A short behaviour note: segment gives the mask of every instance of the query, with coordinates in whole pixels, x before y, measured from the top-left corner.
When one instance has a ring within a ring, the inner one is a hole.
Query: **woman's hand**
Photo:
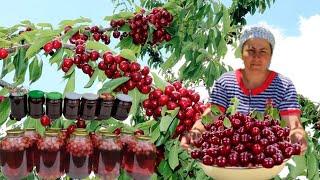
[[[181,147],[182,147],[187,150],[190,150],[190,144],[191,146],[194,142],[194,140],[195,140],[201,136],[201,133],[205,131],[203,124],[201,123],[201,119],[199,120],[197,120],[192,128],[188,133],[181,137],[181,139],[180,143]]]
[[[292,143],[297,143],[301,145],[301,155],[303,155],[307,149],[307,143],[306,134],[305,130],[301,127],[295,129],[292,129],[290,132],[290,139]]]

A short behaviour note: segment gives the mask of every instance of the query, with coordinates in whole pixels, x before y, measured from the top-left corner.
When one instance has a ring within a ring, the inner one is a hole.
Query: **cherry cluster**
[[[156,119],[161,116],[163,106],[166,106],[168,110],[173,110],[178,107],[180,107],[177,117],[180,121],[180,122],[176,129],[176,134],[181,134],[185,131],[191,129],[195,121],[198,120],[201,114],[206,109],[206,105],[199,101],[200,99],[200,95],[192,90],[183,88],[181,82],[177,81],[171,84],[167,85],[163,91],[160,89],[156,89],[150,92],[148,99],[143,101],[143,106],[146,111],[146,116],[152,116]]]
[[[81,137],[83,138],[73,138],[68,140],[66,147],[67,152],[71,154],[73,156],[79,157],[88,156],[92,154],[93,154],[93,145],[90,139],[85,137]]]
[[[104,71],[106,76],[110,79],[115,79],[121,77],[130,77],[130,79],[125,83],[117,88],[116,91],[121,91],[126,94],[131,90],[137,87],[140,92],[144,94],[148,94],[151,91],[152,77],[149,75],[150,69],[146,66],[142,68],[140,64],[136,62],[130,62],[126,59],[122,57],[119,55],[114,55],[110,52],[106,52],[103,56],[103,61],[99,61],[98,67],[99,69]]]
[[[0,48],[0,60],[3,59],[7,58],[9,53],[8,54],[8,50],[4,48]]]
[[[113,29],[114,29],[113,33],[113,37],[116,38],[120,38],[118,37],[122,38],[127,36],[128,34],[125,32],[121,34],[118,29],[122,27],[126,23],[124,19],[120,19],[118,20],[111,20],[110,24]]]
[[[97,26],[93,26],[90,28],[89,26],[88,29],[92,34],[92,38],[96,41],[100,41],[100,40],[104,42],[107,46],[110,42],[110,37],[106,34],[104,34],[104,31],[99,29],[99,27]]]
[[[131,30],[129,34],[133,39],[133,42],[136,44],[143,44],[147,41],[148,35],[148,21],[146,17],[141,13],[137,13],[133,18],[128,21]]]
[[[204,165],[212,165],[222,167],[230,166],[245,167],[258,167],[262,166],[266,168],[271,168],[282,163],[293,155],[299,155],[301,152],[301,145],[296,143],[292,144],[289,139],[290,129],[287,127],[282,128],[277,120],[270,120],[268,116],[262,121],[238,113],[227,117],[223,115],[213,123],[205,126],[206,131],[199,138],[195,140],[194,145],[199,149],[194,149],[191,153],[192,158],[201,160]],[[231,123],[231,127],[228,128],[224,126],[225,117],[229,119]]]
[[[56,39],[47,43],[43,46],[43,49],[47,55],[48,54],[53,53],[54,48],[56,50],[57,50],[61,48],[62,46],[62,44],[60,40]]]
[[[167,31],[166,33],[165,28],[169,26],[172,22],[173,20],[173,16],[165,9],[161,7],[157,7],[159,8],[154,8],[151,12],[147,17],[149,22],[155,26],[156,28],[156,29],[153,33],[153,44],[160,43],[164,40],[169,41],[171,40],[171,36]]]

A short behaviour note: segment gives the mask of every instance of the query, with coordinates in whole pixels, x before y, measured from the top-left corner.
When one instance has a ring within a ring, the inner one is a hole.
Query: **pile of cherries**
[[[171,35],[164,29],[167,27],[171,24],[173,20],[173,16],[165,9],[161,7],[157,7],[157,8],[152,9],[151,13],[147,16],[148,21],[155,26],[156,30],[153,33],[153,39],[152,44],[155,44],[160,43],[165,40],[168,41],[172,40],[171,39]]]
[[[267,115],[263,121],[255,119],[251,117],[236,113],[237,114],[226,117],[223,115],[211,124],[205,126],[206,131],[202,133],[201,137],[197,138],[194,143],[195,148],[191,153],[192,158],[200,160],[204,165],[223,167],[261,167],[270,168],[282,164],[285,160],[290,158],[293,155],[299,155],[301,152],[301,145],[296,143],[292,144],[289,137],[290,129],[287,127],[282,128],[277,120],[272,119]],[[227,117],[231,123],[231,127],[224,127],[224,121]]]
[[[152,116],[156,119],[161,116],[163,106],[166,106],[168,110],[173,110],[178,107],[180,108],[177,117],[180,121],[176,129],[176,133],[177,135],[181,134],[186,131],[190,130],[195,122],[199,119],[201,115],[207,107],[201,102],[199,102],[200,98],[199,94],[190,89],[187,89],[182,86],[181,82],[177,81],[171,84],[167,85],[163,91],[160,89],[156,89],[150,92],[148,99],[143,101],[143,107],[145,110],[147,116]]]
[[[148,29],[149,29],[148,25],[148,21],[146,17],[142,15],[144,14],[142,13],[137,13],[133,18],[128,21],[131,31],[130,30],[129,35],[133,38],[133,42],[136,44],[144,44],[146,41],[148,37]]]

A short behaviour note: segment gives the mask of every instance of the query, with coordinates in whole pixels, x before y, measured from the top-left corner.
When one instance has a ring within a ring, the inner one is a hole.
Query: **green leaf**
[[[29,69],[29,76],[30,84],[31,84],[36,81],[41,77],[42,73],[42,69],[43,65],[42,60],[39,61],[36,55],[35,57],[31,63],[30,62]]]
[[[228,128],[232,127],[231,126],[231,122],[228,117],[225,117],[223,121],[223,125]]]
[[[26,58],[29,59],[38,53],[40,50],[45,44],[53,39],[53,36],[43,36],[36,39],[36,40],[28,49],[26,53]]]
[[[179,119],[175,118],[174,118],[173,122],[170,124],[168,132],[169,132],[170,137],[175,133],[176,127],[177,127],[179,123]]]
[[[62,117],[54,120],[53,119],[53,123],[51,125],[52,128],[61,128],[62,126],[62,121],[63,121]]]
[[[85,88],[90,88],[92,86],[96,79],[99,73],[99,70],[97,69],[95,69],[93,74],[89,81],[84,87]]]
[[[120,12],[122,13],[115,14],[112,16],[107,16],[103,19],[107,21],[113,20],[124,19],[128,19],[133,17],[135,15],[131,12]]]
[[[49,59],[50,64],[54,64],[55,63],[59,66],[63,59],[64,49],[65,48],[61,48],[55,53],[54,54],[50,59],[50,61]]]
[[[40,135],[44,135],[45,129],[44,125],[43,127],[39,119],[35,119],[35,126],[36,130]]]
[[[166,132],[168,129],[170,125],[173,120],[173,117],[172,117],[168,115],[163,117],[162,116],[160,123],[160,131],[162,132]]]
[[[133,115],[134,116],[136,114],[139,107],[140,101],[141,103],[141,98],[142,94],[140,92],[137,88],[134,88],[134,89],[128,92],[128,94],[132,99],[132,103],[129,114]]]
[[[213,119],[209,117],[211,116],[207,115],[202,117],[202,121],[201,122],[205,125],[213,123]]]
[[[168,160],[169,160],[169,164],[172,170],[174,170],[179,164],[178,153],[178,149],[179,145],[176,143],[175,143],[170,150]]]
[[[136,58],[135,54],[132,50],[128,49],[123,49],[122,51],[121,49],[120,55],[126,59],[130,60],[131,61],[136,61],[137,58]]]
[[[215,117],[216,116],[217,116],[221,114],[221,112],[217,105],[212,105],[211,107],[211,111]]]
[[[52,25],[49,23],[39,23],[36,25],[44,28],[48,27],[47,28],[53,29]]]
[[[294,166],[290,164],[289,163],[288,169],[289,167],[289,177],[290,177],[294,179],[298,176],[302,175],[302,174],[306,169],[307,168],[306,163],[306,158],[303,156],[295,156],[291,159],[295,162],[295,166]]]
[[[153,143],[157,141],[157,140],[160,136],[160,128],[158,125],[154,131],[152,131],[151,136],[151,140]]]
[[[29,115],[26,120],[25,120],[23,125],[24,129],[29,128],[35,128],[36,122],[37,120],[33,118],[32,119]]]
[[[163,92],[165,88],[168,84],[169,83],[165,81],[160,78],[156,73],[152,72],[151,73],[153,77],[154,81],[156,87],[159,88],[160,88]]]
[[[73,120],[62,120],[61,122],[63,126],[64,129],[68,128],[71,124],[75,124],[75,121]]]
[[[221,11],[219,11],[215,16],[212,26],[216,26],[219,22],[222,16],[223,16],[223,12]]]
[[[0,128],[2,124],[5,123],[8,118],[11,108],[10,110],[10,103],[9,98],[5,98],[4,101],[3,100],[0,104]]]
[[[64,95],[68,92],[74,92],[75,88],[75,71],[73,72],[72,73],[68,80],[64,90]]]
[[[123,77],[114,79],[111,80],[106,82],[100,90],[98,90],[99,95],[100,94],[105,92],[110,93],[119,86],[124,83],[130,79],[129,77]]]
[[[309,179],[313,179],[319,177],[319,163],[315,154],[314,153],[309,151],[306,155],[307,155],[307,178]]]
[[[101,127],[102,122],[97,120],[91,120],[87,126],[87,130],[90,132],[95,132],[100,125]]]
[[[25,78],[25,74],[28,66],[28,62],[25,57],[26,53],[26,50],[22,48],[20,48],[17,53],[14,57],[13,62],[15,70],[15,75],[14,77],[15,85],[18,85],[24,82]]]
[[[170,176],[172,176],[173,172],[170,167],[168,161],[164,160],[162,160],[159,165],[158,168],[158,172],[162,175],[164,179],[169,179]]]
[[[88,49],[92,49],[98,51],[107,52],[105,51],[110,51],[110,48],[106,45],[102,43],[95,41],[87,41],[86,44],[86,48]]]
[[[9,119],[6,123],[6,127],[8,127],[16,123],[18,121]]]

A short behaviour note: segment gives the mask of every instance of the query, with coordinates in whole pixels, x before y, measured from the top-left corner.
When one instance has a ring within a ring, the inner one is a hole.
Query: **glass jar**
[[[100,120],[109,119],[111,116],[112,109],[114,102],[114,98],[111,94],[107,93],[102,93],[104,94],[101,94],[98,101],[98,105],[97,109],[96,114],[97,119]]]
[[[37,153],[35,157],[36,170],[38,174],[38,176],[42,179],[56,179],[60,177],[64,174],[64,155],[63,151],[64,141],[59,137],[59,133],[58,132],[50,131],[46,131],[44,137],[40,138],[37,144]]]
[[[131,166],[125,166],[125,170],[128,174],[130,176],[134,179],[137,180],[145,180],[150,179],[155,170],[156,162],[156,149],[155,145],[151,142],[150,137],[142,136],[137,137],[138,141],[135,146],[131,146],[129,145],[127,150],[128,154],[125,154],[125,158],[126,160],[128,155],[135,157],[134,158],[133,165]]]
[[[122,160],[122,145],[117,135],[113,134],[105,133],[102,136],[101,142],[97,148],[98,153],[97,157],[98,161],[96,165],[97,167],[97,172],[96,174],[100,177],[106,179],[117,179],[119,176],[120,172],[120,168]]]
[[[67,154],[66,158],[66,162],[65,162],[67,166],[66,171],[67,175],[72,178],[82,179],[88,177],[91,172],[92,168],[93,145],[87,132],[74,132],[69,139],[66,146],[66,150]]]
[[[51,92],[46,94],[46,115],[51,119],[57,119],[61,117],[62,113],[62,94],[58,92]]]
[[[122,121],[126,119],[128,117],[132,103],[132,100],[130,96],[128,95],[122,94],[118,94],[115,99],[112,111],[112,117],[116,118],[114,119],[122,120]]]
[[[27,94],[11,93],[9,97],[10,101],[11,109],[11,116],[17,120],[20,120],[26,116],[28,112],[27,105]]]
[[[29,169],[27,159],[27,155],[26,151],[31,145],[29,138],[24,136],[24,131],[20,130],[9,130],[8,132],[7,130],[7,135],[1,142],[0,148],[2,156],[2,165],[1,170],[4,176],[11,180],[17,180],[21,179],[26,176],[31,172]]]
[[[29,115],[30,116],[36,119],[41,117],[44,113],[44,109],[43,107],[45,100],[44,92],[39,90],[32,90],[34,91],[30,91],[28,95],[29,95],[28,99]]]
[[[123,149],[123,154],[124,154],[122,162],[122,168],[125,169],[131,170],[133,168],[134,160],[134,152],[132,151],[128,151],[130,146],[131,150],[132,148],[133,150],[137,143],[137,140],[135,136],[131,133],[126,131],[122,131],[120,137],[120,141],[122,145]]]
[[[35,156],[37,153],[37,141],[42,137],[37,133],[35,128],[27,128],[24,133],[24,136],[29,138],[31,144],[29,148],[28,147],[26,151],[27,155],[28,171],[32,171],[32,170],[35,165]]]
[[[64,117],[67,119],[77,119],[79,115],[80,105],[80,101],[81,95],[76,93],[70,92],[71,93],[66,93],[64,100],[64,104],[63,111]]]
[[[96,111],[98,102],[98,95],[90,93],[86,93],[82,95],[81,102],[81,111],[80,109],[81,118],[85,119],[86,120],[94,120],[95,118]]]
[[[98,164],[99,160],[98,153],[98,148],[102,140],[102,134],[107,132],[108,131],[102,130],[101,129],[96,133],[90,133],[90,137],[93,144],[93,149],[94,147],[93,154],[93,160],[92,167],[95,174],[98,173]]]

